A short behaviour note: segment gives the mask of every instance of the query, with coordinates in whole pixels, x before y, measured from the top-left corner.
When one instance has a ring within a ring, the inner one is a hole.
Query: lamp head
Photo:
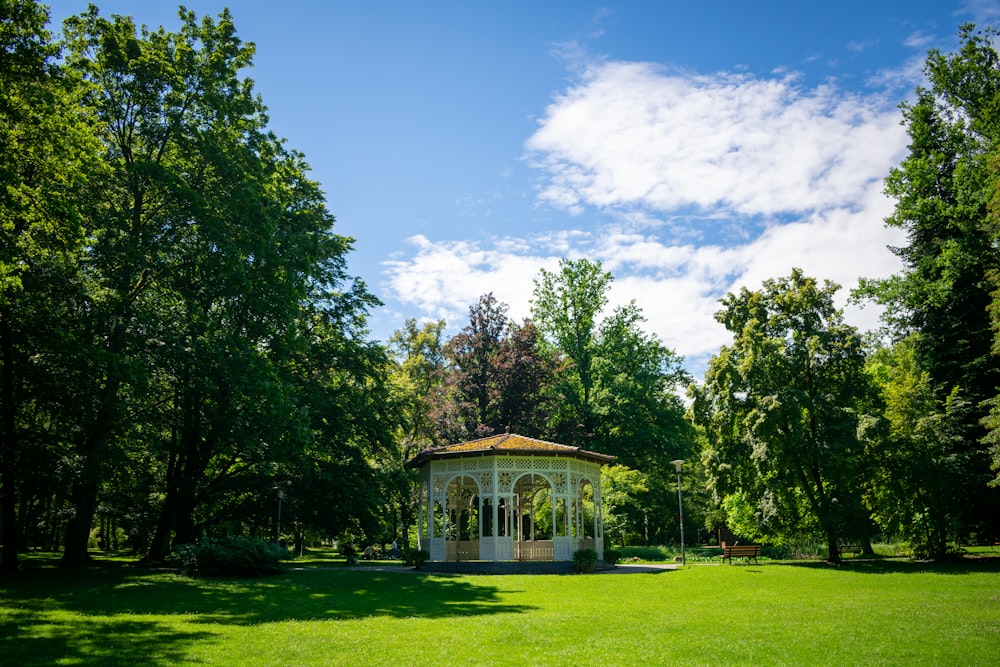
[[[675,466],[677,472],[680,473],[682,465],[685,463],[685,460],[677,459],[670,462]]]

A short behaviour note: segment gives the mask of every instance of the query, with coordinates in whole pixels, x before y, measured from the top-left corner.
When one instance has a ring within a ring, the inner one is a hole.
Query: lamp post
[[[686,566],[686,562],[684,540],[683,515],[681,480],[681,469],[685,461],[680,459],[670,461],[675,467],[677,474],[677,486],[678,500],[680,531],[680,537],[682,557],[682,566]]]
[[[285,492],[284,488],[279,483],[274,487],[277,497],[277,510],[276,533],[276,539],[275,544],[280,546],[281,540],[280,541],[281,531],[281,507]]]

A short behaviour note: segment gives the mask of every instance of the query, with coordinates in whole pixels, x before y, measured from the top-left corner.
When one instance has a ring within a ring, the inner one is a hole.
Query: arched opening
[[[578,548],[595,548],[595,538],[598,528],[598,518],[595,514],[594,489],[593,485],[589,479],[583,477],[578,484],[575,496],[575,505],[573,515],[573,536],[578,539]]]
[[[480,538],[493,535],[493,505],[491,497],[486,497],[481,500],[480,513],[481,520],[480,523],[481,527]]]
[[[529,473],[520,477],[514,484],[513,533],[515,559],[520,560],[552,560],[554,552],[554,534],[557,524],[551,484],[545,476]]]
[[[447,520],[444,504],[440,501],[435,501],[433,505],[430,519],[431,519],[431,538],[443,538],[446,532]]]
[[[478,560],[480,539],[481,535],[478,486],[471,476],[457,476],[449,484],[446,491],[447,509],[445,536],[446,561]]]
[[[509,506],[510,504],[506,498],[499,498],[498,505],[497,537],[508,537],[510,534],[510,524],[509,519],[510,515]]]
[[[431,516],[431,509],[429,505],[429,497],[428,486],[425,481],[421,481],[418,494],[418,506],[417,527],[418,547],[423,548],[430,544],[432,519]]]

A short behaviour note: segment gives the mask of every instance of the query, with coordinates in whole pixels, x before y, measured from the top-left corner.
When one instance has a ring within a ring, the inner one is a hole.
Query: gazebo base
[[[460,562],[429,562],[420,566],[420,571],[435,573],[468,574],[501,575],[506,574],[570,574],[576,570],[573,561],[462,561]],[[611,567],[602,562],[597,562],[592,566],[592,570],[611,569]]]

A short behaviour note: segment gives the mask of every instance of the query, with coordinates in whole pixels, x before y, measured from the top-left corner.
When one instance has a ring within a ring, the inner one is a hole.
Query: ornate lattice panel
[[[566,478],[565,474],[560,473],[552,474],[552,482],[553,488],[556,493],[566,493]]]
[[[498,472],[498,491],[502,493],[510,493],[514,479],[515,473],[508,471]]]
[[[495,460],[497,469],[509,470],[515,468],[517,462],[514,458],[510,457],[497,457]]]
[[[533,466],[533,459],[529,457],[510,457],[514,464],[513,467],[520,470],[531,470]]]
[[[479,485],[482,493],[488,493],[492,492],[492,474],[489,472],[483,472],[478,475]]]

